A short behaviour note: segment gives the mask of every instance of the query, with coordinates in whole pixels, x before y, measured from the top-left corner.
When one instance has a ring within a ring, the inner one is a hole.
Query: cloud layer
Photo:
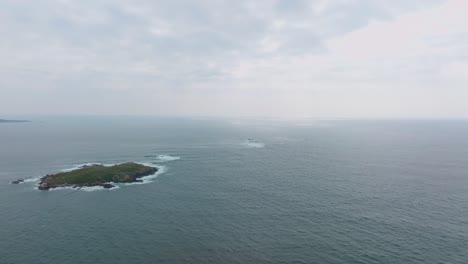
[[[85,114],[138,114],[203,116],[362,117],[468,117],[468,73],[468,2],[463,0],[431,1],[318,0],[224,1],[160,1],[133,1],[113,0],[93,1],[49,0],[37,1],[5,0],[0,2],[0,57],[0,113]]]

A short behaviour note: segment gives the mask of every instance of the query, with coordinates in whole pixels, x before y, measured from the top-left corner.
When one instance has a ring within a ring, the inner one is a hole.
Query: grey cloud
[[[210,56],[233,52],[238,52],[247,56],[256,56],[256,50],[264,38],[273,37],[280,40],[283,51],[299,54],[321,50],[323,38],[350,31],[366,24],[369,19],[374,18],[383,19],[389,16],[381,5],[373,1],[346,2],[335,6],[318,15],[311,13],[309,7],[313,2],[296,0],[292,1],[267,1],[253,9],[248,6],[249,1],[138,1],[130,3],[123,1],[82,1],[78,2],[50,0],[30,3],[8,1],[2,9],[14,15],[7,16],[12,24],[11,31],[15,30],[12,46],[27,41],[28,33],[40,35],[35,41],[47,43],[56,42],[63,46],[88,49],[100,56],[110,53],[109,55],[141,58],[140,51],[146,51],[145,56],[154,59],[165,58],[172,55],[201,56]],[[275,21],[284,17],[296,21],[301,21],[309,26],[299,28],[295,25],[286,24],[283,29],[275,31],[270,28]],[[166,25],[167,34],[151,34],[152,26],[157,29],[158,25],[152,25],[155,19]],[[37,49],[45,48],[39,42]],[[140,10],[137,14],[128,10]]]
[[[198,1],[180,0],[171,1],[157,0],[124,1],[120,0],[84,1],[56,0],[30,1],[6,0],[0,2],[0,33],[2,37],[0,44],[0,72],[3,76],[0,85],[9,89],[8,93],[0,90],[0,96],[7,94],[9,98],[19,97],[22,92],[32,89],[46,89],[62,98],[66,93],[81,95],[98,91],[124,91],[128,89],[158,93],[188,91],[195,93],[202,87],[229,89],[237,86],[232,83],[241,79],[236,72],[247,61],[306,57],[312,54],[327,54],[326,42],[364,27],[371,21],[391,21],[397,15],[408,13],[440,4],[438,0],[392,1],[358,0],[352,1],[290,0],[239,1],[202,0]],[[293,75],[281,68],[271,71],[283,75]],[[255,81],[255,85],[269,85],[269,79]],[[244,80],[247,87],[253,87],[249,80]]]

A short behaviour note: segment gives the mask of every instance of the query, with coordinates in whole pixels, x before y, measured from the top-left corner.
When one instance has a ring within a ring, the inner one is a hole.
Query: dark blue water
[[[459,263],[468,264],[468,121],[349,121],[319,122],[239,121],[141,118],[43,118],[31,123],[0,123],[0,264],[83,263]],[[59,190],[46,192],[36,191],[33,182],[10,186],[11,179],[33,178],[88,162],[114,163],[126,161],[147,162],[164,167],[165,171],[149,184],[126,186],[110,191]],[[181,158],[166,162],[156,157],[162,154]],[[246,144],[246,138],[255,138],[255,144]]]

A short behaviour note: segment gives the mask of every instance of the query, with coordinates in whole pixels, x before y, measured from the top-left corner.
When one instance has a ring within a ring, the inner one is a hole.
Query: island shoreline
[[[108,166],[104,166],[103,164],[85,165],[78,168],[78,169],[67,172],[62,172],[54,174],[49,174],[40,178],[37,189],[44,191],[57,188],[71,188],[94,187],[99,186],[105,189],[111,189],[116,187],[115,184],[122,183],[139,183],[143,182],[142,178],[156,174],[159,168],[132,162],[125,163]]]

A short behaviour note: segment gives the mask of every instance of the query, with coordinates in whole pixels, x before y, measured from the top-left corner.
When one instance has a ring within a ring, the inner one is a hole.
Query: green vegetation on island
[[[141,182],[142,177],[151,175],[157,172],[158,168],[151,167],[136,163],[130,162],[111,166],[105,166],[101,164],[83,166],[79,169],[68,172],[63,172],[55,174],[49,174],[41,178],[38,189],[43,190],[48,190],[52,188],[63,187],[82,187],[101,186],[105,188],[111,188],[115,186],[111,183],[122,183]]]

